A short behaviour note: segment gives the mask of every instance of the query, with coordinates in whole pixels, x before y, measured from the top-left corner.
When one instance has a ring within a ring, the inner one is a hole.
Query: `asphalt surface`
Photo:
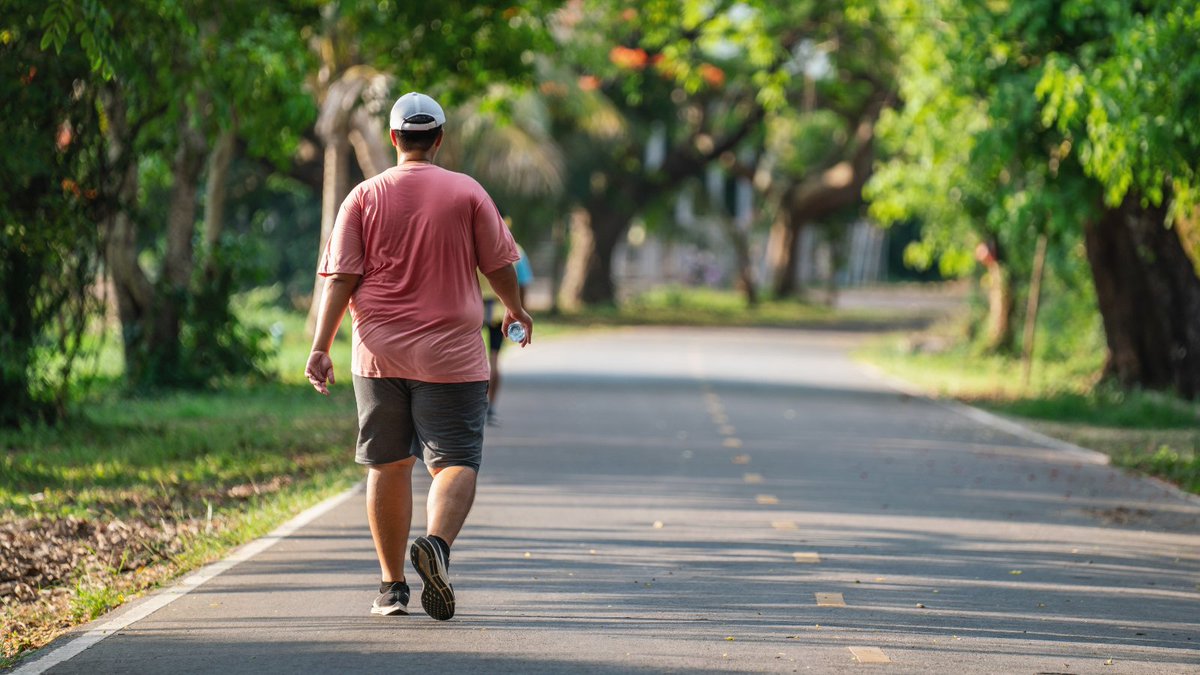
[[[444,624],[425,617],[415,594],[407,617],[370,616],[378,575],[360,496],[356,495],[275,545],[50,670],[54,673],[171,672],[237,673],[467,671],[491,672],[713,672],[1200,673],[1200,505],[1157,483],[1104,465],[1089,455],[1037,446],[933,403],[894,392],[848,359],[855,337],[828,331],[628,329],[547,340],[505,354],[499,428],[489,429],[478,501],[450,562],[459,615]],[[427,479],[418,479],[417,524]]]

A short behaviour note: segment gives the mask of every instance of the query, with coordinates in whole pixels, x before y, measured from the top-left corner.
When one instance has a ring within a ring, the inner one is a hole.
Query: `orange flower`
[[[714,65],[705,63],[700,66],[699,73],[702,79],[710,86],[714,88],[718,88],[722,87],[725,81],[725,74],[722,69]]]
[[[638,14],[636,9],[632,8],[626,8],[621,14],[621,18],[625,21],[632,21],[636,19]]]
[[[647,53],[641,48],[636,49],[619,46],[614,46],[610,52],[610,61],[621,68],[640,70],[646,66],[648,59]]]
[[[63,122],[59,127],[56,136],[56,148],[61,151],[69,147],[73,139],[73,132],[69,123]]]
[[[579,88],[584,91],[594,91],[600,87],[600,81],[595,75],[583,75],[579,77],[578,84]]]

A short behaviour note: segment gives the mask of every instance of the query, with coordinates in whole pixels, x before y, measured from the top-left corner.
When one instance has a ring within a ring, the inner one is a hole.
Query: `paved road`
[[[805,672],[1200,673],[1200,507],[1150,480],[1135,478],[1084,457],[1017,439],[940,406],[891,391],[850,362],[845,351],[857,337],[832,332],[652,330],[609,331],[545,341],[507,357],[501,428],[489,433],[480,498],[452,562],[460,615],[442,624],[422,615],[386,618],[368,616],[376,570],[359,496],[351,498],[290,537],[51,670],[56,673],[157,672],[376,672],[416,670],[502,672],[760,671]]]

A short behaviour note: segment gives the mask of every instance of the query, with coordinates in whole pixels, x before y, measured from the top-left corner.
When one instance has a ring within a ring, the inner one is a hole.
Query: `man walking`
[[[488,361],[479,329],[482,301],[475,269],[482,271],[505,307],[504,329],[517,320],[528,329],[522,348],[532,341],[532,320],[522,306],[514,266],[519,252],[492,199],[473,178],[436,167],[432,162],[443,140],[444,111],[431,97],[413,92],[398,98],[390,113],[391,141],[397,149],[398,165],[358,185],[344,201],[318,271],[326,280],[313,347],[304,373],[322,395],[335,380],[329,349],[348,306],[353,316],[352,372],[359,422],[356,461],[367,466],[367,516],[381,570],[380,594],[370,611],[376,615],[406,614],[409,591],[403,568],[412,515],[411,472],[420,457],[433,477],[427,500],[427,531],[411,544],[412,562],[422,580],[422,607],[433,619],[448,620],[455,614],[455,597],[448,575],[449,552],[473,504],[487,409]]]

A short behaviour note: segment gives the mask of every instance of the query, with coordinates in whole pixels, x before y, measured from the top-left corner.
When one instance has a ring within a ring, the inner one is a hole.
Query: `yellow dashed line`
[[[796,523],[792,521],[773,521],[771,524],[774,529],[785,530],[793,530],[797,529]]]
[[[714,423],[718,425],[723,425],[728,424],[729,420],[727,416],[723,413],[713,413],[712,415]]]
[[[799,564],[818,564],[822,561],[818,552],[794,552],[793,555],[795,562]]]
[[[764,479],[762,475],[757,473],[744,473],[743,478],[744,482],[748,484],[758,484],[762,483]]]
[[[857,661],[864,664],[882,664],[891,663],[891,660],[885,655],[881,649],[874,647],[847,647]]]
[[[739,448],[743,445],[741,440],[737,438],[731,437],[723,440],[723,446],[727,448]]]
[[[736,465],[742,465],[749,464],[751,460],[750,455],[746,454],[739,454],[732,457],[732,463]]]
[[[725,425],[721,425],[719,431],[723,435],[728,436],[732,436],[736,435],[736,428],[731,425],[727,424]]]
[[[845,607],[846,605],[842,593],[826,592],[819,592],[814,594],[817,606],[822,607]]]
[[[779,503],[779,499],[773,495],[761,494],[756,497],[756,502],[761,505],[775,505]]]

